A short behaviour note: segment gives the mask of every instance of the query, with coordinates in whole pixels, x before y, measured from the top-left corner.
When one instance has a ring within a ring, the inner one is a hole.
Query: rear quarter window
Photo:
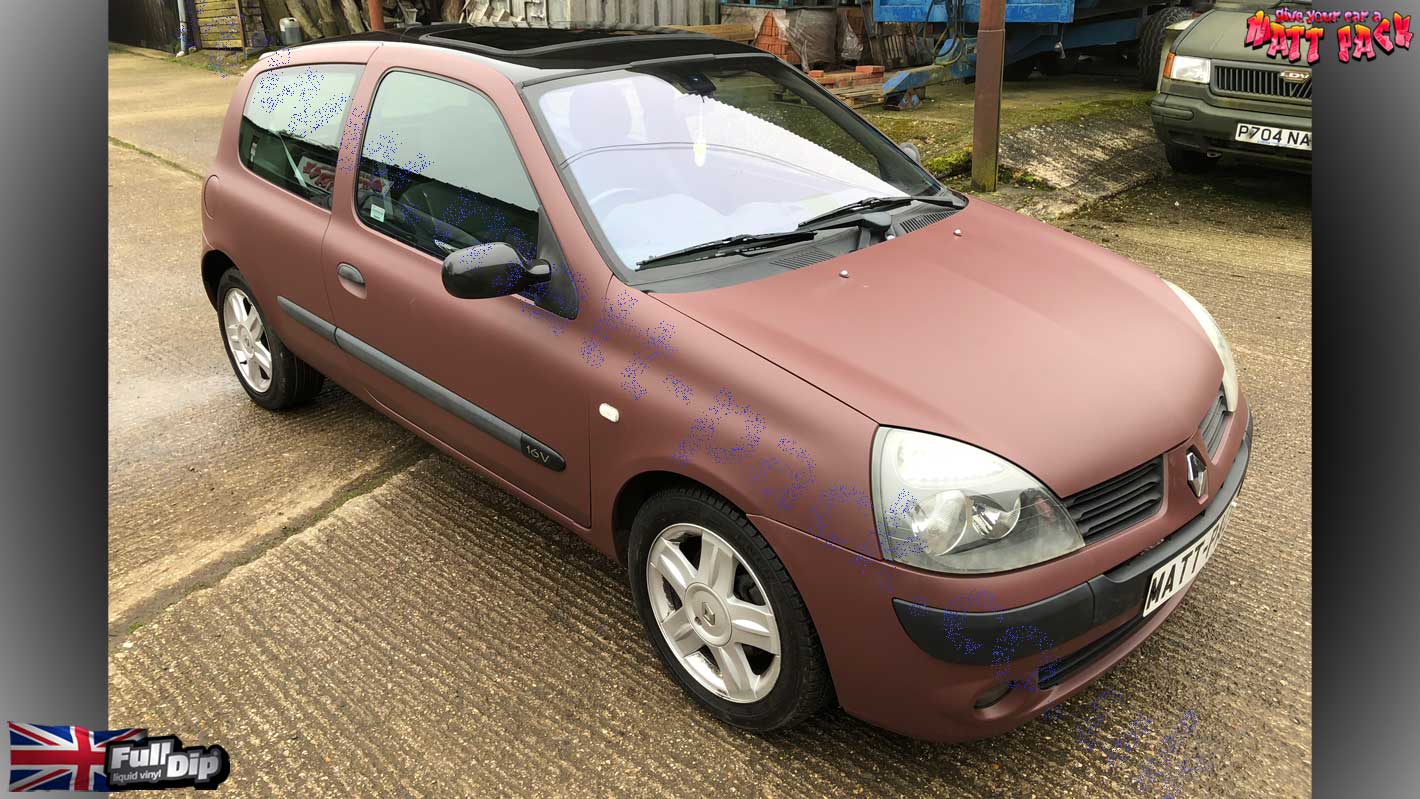
[[[253,83],[244,107],[238,143],[240,161],[253,173],[277,186],[325,208],[330,208],[343,125],[362,67],[356,65],[328,64],[272,69],[259,76]]]

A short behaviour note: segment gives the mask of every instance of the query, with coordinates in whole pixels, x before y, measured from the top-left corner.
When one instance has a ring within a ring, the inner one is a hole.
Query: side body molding
[[[532,461],[554,471],[563,471],[566,466],[565,459],[553,449],[529,434],[430,379],[374,347],[342,330],[284,297],[277,297],[278,304],[286,315],[335,344],[342,350],[373,369],[508,446],[520,451]]]

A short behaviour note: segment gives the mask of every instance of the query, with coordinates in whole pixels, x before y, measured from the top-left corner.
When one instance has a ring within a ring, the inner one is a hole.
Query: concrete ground
[[[1058,713],[1000,738],[956,746],[933,746],[879,731],[832,709],[791,732],[759,737],[727,728],[700,713],[659,668],[631,607],[623,573],[586,545],[331,386],[303,411],[273,415],[250,404],[231,374],[198,274],[198,190],[234,80],[201,70],[120,53],[110,57],[110,262],[111,722],[226,747],[233,774],[221,790],[235,796],[613,796],[1292,797],[1309,795],[1311,764],[1310,184],[1305,177],[1242,169],[1202,178],[1168,177],[1095,204],[1058,224],[1148,266],[1199,296],[1229,333],[1256,415],[1256,458],[1230,528],[1184,604],[1139,650]],[[1018,187],[992,200],[1025,206],[1034,195]]]

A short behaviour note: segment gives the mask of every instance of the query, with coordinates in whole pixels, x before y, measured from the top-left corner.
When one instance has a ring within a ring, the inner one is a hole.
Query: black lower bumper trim
[[[937,609],[894,598],[894,610],[905,632],[925,652],[945,662],[967,665],[996,665],[1036,654],[1082,635],[1132,609],[1141,611],[1152,573],[1213,529],[1240,490],[1250,458],[1253,420],[1249,417],[1247,430],[1232,467],[1214,499],[1200,514],[1155,547],[1088,582],[1030,605],[994,612],[963,612]]]

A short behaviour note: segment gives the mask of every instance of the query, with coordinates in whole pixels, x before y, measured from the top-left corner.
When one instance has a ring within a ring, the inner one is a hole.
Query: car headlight
[[[1085,545],[1075,523],[1054,495],[1034,478],[1012,464],[992,454],[958,441],[915,431],[883,427],[876,432],[873,455],[873,499],[880,543],[886,559],[939,572],[966,573],[998,572],[1025,567],[1064,555]]]
[[[1170,53],[1167,57],[1163,76],[1172,80],[1204,84],[1209,83],[1211,74],[1211,59],[1186,56],[1180,56]]]
[[[1239,387],[1235,360],[1229,344],[1213,317],[1195,298],[1173,283],[1166,280],[1164,282],[1172,289],[1197,320],[1215,349],[1223,366],[1223,386],[1227,411],[1234,412],[1237,406]]]

